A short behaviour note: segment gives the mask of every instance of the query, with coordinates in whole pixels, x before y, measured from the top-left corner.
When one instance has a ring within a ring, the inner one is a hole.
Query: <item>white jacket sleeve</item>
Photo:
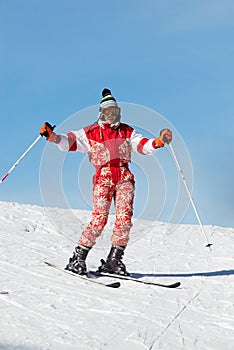
[[[60,141],[58,144],[58,148],[62,151],[76,151],[84,153],[87,153],[90,149],[89,143],[85,133],[84,129],[81,129],[77,131],[72,131],[66,134],[64,134],[60,135]]]
[[[136,132],[136,130],[133,130],[130,140],[132,148],[133,151],[139,153],[146,155],[152,155],[156,150],[155,139],[151,138],[151,139],[143,137],[142,135]]]

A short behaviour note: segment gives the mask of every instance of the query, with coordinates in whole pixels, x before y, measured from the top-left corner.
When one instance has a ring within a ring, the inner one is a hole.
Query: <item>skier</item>
[[[131,160],[131,152],[134,151],[146,155],[151,155],[158,149],[171,142],[172,138],[172,133],[169,129],[165,129],[160,132],[160,136],[155,139],[149,139],[144,137],[138,133],[130,126],[120,122],[121,117],[120,113],[120,109],[110,90],[106,88],[102,91],[102,97],[99,110],[98,121],[77,131],[72,131],[66,134],[59,135],[54,132],[52,126],[46,121],[40,130],[40,134],[46,138],[50,142],[54,142],[61,151],[76,151],[87,153],[90,161],[96,169],[93,179],[93,207],[91,221],[84,230],[79,239],[78,244],[65,269],[81,275],[87,273],[86,262],[86,258],[89,251],[95,244],[96,240],[101,234],[107,222],[110,206],[113,198],[116,211],[116,219],[111,240],[112,246],[106,261],[102,260],[102,264],[99,268],[100,272],[114,273],[124,275],[129,275],[122,260],[126,246],[129,240],[129,235],[132,224],[131,220],[133,213],[134,187],[135,187],[134,176],[130,170],[128,165]]]

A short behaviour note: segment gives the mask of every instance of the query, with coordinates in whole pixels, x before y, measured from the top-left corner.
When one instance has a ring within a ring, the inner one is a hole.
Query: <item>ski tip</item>
[[[118,282],[114,282],[106,285],[108,287],[115,288],[119,288],[121,284]]]
[[[175,282],[175,283],[169,286],[169,288],[176,288],[180,286],[181,284],[181,282]]]

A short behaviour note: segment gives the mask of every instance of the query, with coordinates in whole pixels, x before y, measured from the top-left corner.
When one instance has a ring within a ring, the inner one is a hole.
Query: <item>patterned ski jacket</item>
[[[147,155],[153,154],[158,147],[154,139],[149,139],[144,137],[127,124],[121,123],[112,126],[108,124],[104,124],[99,119],[98,123],[87,126],[77,131],[72,131],[64,135],[60,135],[59,139],[58,146],[61,151],[77,151],[88,154],[90,162],[94,165],[97,170],[105,166],[115,167],[122,166],[127,166],[131,159],[131,155],[132,151]]]

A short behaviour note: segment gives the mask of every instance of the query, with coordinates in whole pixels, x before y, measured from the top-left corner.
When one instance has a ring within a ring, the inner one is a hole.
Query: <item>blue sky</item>
[[[68,118],[79,111],[99,103],[102,87],[109,87],[118,101],[141,105],[156,111],[162,115],[176,128],[187,148],[191,158],[194,173],[193,184],[194,190],[193,195],[203,222],[207,224],[227,226],[234,226],[234,153],[233,140],[234,118],[234,70],[233,66],[234,58],[234,2],[230,0],[201,0],[124,1],[34,0],[0,0],[0,91],[1,139],[0,172],[2,177],[11,166],[38,135],[38,130],[46,119],[59,126]],[[40,163],[46,142],[42,139],[0,187],[0,200],[24,203],[42,204],[39,181]],[[196,223],[196,219],[190,207],[184,222],[189,223]],[[77,207],[84,207],[79,199],[74,197],[70,202]],[[76,162],[81,160],[80,156],[71,155],[71,160]],[[160,131],[155,124],[155,136]],[[138,195],[136,208],[141,199]],[[85,117],[82,125],[87,124]],[[67,191],[73,191],[68,185]]]

